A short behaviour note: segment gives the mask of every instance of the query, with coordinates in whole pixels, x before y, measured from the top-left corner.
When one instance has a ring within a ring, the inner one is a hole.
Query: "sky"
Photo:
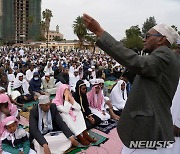
[[[78,16],[82,16],[84,12],[86,13],[94,18],[99,22],[103,29],[110,33],[114,37],[118,40],[124,39],[125,35],[125,30],[130,28],[132,26],[139,25],[140,29],[147,18],[154,16],[158,24],[164,23],[170,26],[175,25],[180,32],[180,0],[42,0],[42,11],[49,8],[52,12],[53,16],[51,19],[51,24],[50,29],[55,31],[56,25],[59,25],[60,31],[64,36],[64,39],[70,40],[71,39],[77,39],[77,36],[73,32],[73,27],[72,29],[73,22]]]

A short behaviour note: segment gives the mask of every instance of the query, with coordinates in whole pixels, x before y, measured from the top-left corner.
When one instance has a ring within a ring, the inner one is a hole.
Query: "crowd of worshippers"
[[[77,146],[79,143],[85,146],[87,146],[97,141],[96,138],[91,137],[88,133],[87,130],[95,127],[111,118],[118,120],[125,105],[134,75],[130,73],[123,67],[104,53],[93,53],[87,50],[83,51],[78,50],[71,52],[50,51],[42,49],[12,48],[3,47],[0,52],[1,56],[0,61],[0,145],[0,149],[5,153],[21,154],[36,153],[40,154],[45,153],[62,153],[72,146]],[[23,108],[24,104],[32,101],[38,101],[38,104],[30,110],[29,125],[29,132],[27,133],[19,124],[20,116],[18,111]],[[103,83],[107,80],[112,80],[117,82],[109,92]],[[51,100],[49,95],[55,95],[55,98]]]

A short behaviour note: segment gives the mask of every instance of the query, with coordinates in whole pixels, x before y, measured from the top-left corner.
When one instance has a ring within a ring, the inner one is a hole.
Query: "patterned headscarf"
[[[64,103],[63,94],[64,96],[64,92],[67,88],[68,89],[70,90],[70,86],[66,84],[61,84],[57,90],[56,92],[56,96],[55,97],[52,101],[54,103],[58,106],[59,105],[63,105]]]
[[[104,100],[103,93],[102,95],[101,88],[98,94],[97,95],[97,103],[95,98],[96,92],[96,87],[99,87],[99,85],[94,85],[91,90],[91,91],[88,92],[87,95],[88,100],[90,107],[95,108],[99,110],[101,110],[101,106]]]

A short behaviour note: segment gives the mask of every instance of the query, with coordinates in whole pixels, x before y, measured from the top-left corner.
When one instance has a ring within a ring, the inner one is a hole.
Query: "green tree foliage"
[[[87,29],[85,25],[84,26],[84,22],[82,16],[78,16],[74,22],[72,23],[74,23],[72,27],[73,27],[74,34],[77,35],[78,39],[79,39],[80,47],[81,48],[82,48],[83,42],[85,39],[86,34],[87,36]]]
[[[147,18],[143,25],[142,30],[143,37],[152,27],[154,27],[156,25],[157,25],[155,17],[154,16],[152,17]]]
[[[134,49],[139,49],[137,50],[141,51],[143,47],[143,43],[141,35],[141,33],[140,29],[138,25],[134,26],[131,26],[129,30],[128,28],[126,31],[126,38],[125,38],[122,40],[121,41],[127,48]]]
[[[50,26],[51,17],[53,17],[52,12],[51,10],[47,9],[46,10],[42,12],[43,19],[46,21],[44,21],[45,23],[45,27],[47,34],[47,49],[48,47],[48,34]]]
[[[126,37],[129,38],[133,37],[134,36],[141,36],[141,31],[138,25],[134,26],[131,26],[129,30],[128,28],[125,33],[126,33]]]
[[[56,36],[52,39],[55,41],[62,41],[63,39],[58,36]]]

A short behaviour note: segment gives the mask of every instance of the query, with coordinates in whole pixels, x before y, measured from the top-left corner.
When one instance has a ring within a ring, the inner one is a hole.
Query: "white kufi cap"
[[[168,43],[172,44],[177,41],[177,40],[180,36],[178,34],[173,28],[168,26],[164,24],[160,24],[153,27],[153,29],[154,29],[164,36],[166,36],[166,39],[170,42]]]
[[[39,99],[39,104],[46,104],[50,102],[49,96],[47,95],[41,95],[40,97],[39,95],[38,101]]]

